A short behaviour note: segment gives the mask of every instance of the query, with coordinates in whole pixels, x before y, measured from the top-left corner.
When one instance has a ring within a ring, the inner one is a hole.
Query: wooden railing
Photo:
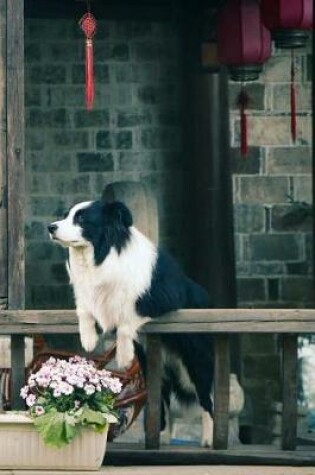
[[[161,389],[161,351],[160,338],[163,333],[209,333],[216,334],[215,345],[214,404],[215,408],[214,427],[214,449],[228,449],[229,359],[229,334],[281,334],[282,350],[283,354],[282,363],[283,372],[282,387],[283,418],[282,423],[282,449],[293,451],[296,446],[297,418],[297,334],[315,333],[315,310],[300,310],[282,309],[278,310],[262,309],[208,309],[206,310],[179,310],[147,324],[142,329],[147,339],[147,358],[148,362],[147,381],[148,393],[146,427],[146,449],[159,449],[159,436]],[[40,311],[0,311],[0,334],[11,336],[12,379],[13,407],[20,408],[19,388],[23,385],[25,361],[24,354],[24,336],[36,334],[66,334],[79,333],[75,311],[70,310]]]

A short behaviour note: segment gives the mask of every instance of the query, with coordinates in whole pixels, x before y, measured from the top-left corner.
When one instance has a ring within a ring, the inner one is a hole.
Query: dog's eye
[[[84,222],[84,218],[83,213],[77,213],[75,217],[75,219],[76,223],[81,224]]]

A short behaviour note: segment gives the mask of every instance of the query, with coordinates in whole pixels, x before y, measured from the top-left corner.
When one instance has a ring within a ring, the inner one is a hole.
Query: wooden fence
[[[147,324],[142,329],[147,339],[147,351],[148,369],[147,384],[148,392],[146,426],[146,449],[150,451],[159,449],[159,432],[161,400],[161,351],[160,338],[163,333],[216,333],[215,342],[214,405],[215,409],[214,422],[214,449],[224,452],[228,449],[229,362],[229,334],[281,334],[283,376],[282,381],[283,406],[282,425],[282,450],[292,458],[296,446],[297,434],[297,334],[315,333],[315,310],[296,310],[282,309],[278,310],[262,309],[207,309],[205,310],[179,310]],[[25,371],[24,336],[38,334],[64,334],[79,333],[75,312],[71,310],[19,311],[11,310],[9,311],[0,311],[0,334],[11,335],[12,386],[12,400],[14,408],[20,408],[22,402],[19,396],[20,387],[24,384]],[[302,459],[308,463],[315,463],[315,454],[305,453]]]

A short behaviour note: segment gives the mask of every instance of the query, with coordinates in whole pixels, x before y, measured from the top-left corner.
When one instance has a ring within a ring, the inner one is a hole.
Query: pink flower
[[[43,415],[45,413],[45,409],[41,406],[37,405],[35,407],[35,414],[38,416]]]
[[[35,395],[31,394],[29,394],[26,399],[26,403],[28,407],[32,407],[35,403],[36,402],[36,398]]]
[[[95,391],[95,387],[93,385],[89,384],[88,384],[84,386],[84,390],[87,395],[92,395]]]
[[[61,396],[62,394],[62,393],[59,387],[56,387],[53,392],[53,396],[56,397],[56,398]]]
[[[22,387],[20,391],[20,396],[24,399],[26,399],[28,395],[29,389],[30,389],[28,385],[27,385],[23,387]]]

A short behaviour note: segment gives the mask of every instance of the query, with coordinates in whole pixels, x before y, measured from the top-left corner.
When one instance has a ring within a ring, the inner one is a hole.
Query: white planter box
[[[0,413],[0,469],[22,469],[71,470],[98,470],[101,466],[106,449],[107,439],[107,429],[101,435],[88,428],[84,428],[78,436],[68,445],[62,448],[52,448],[45,445],[40,436],[33,426],[32,420],[23,413]],[[114,416],[109,423],[117,422]]]

